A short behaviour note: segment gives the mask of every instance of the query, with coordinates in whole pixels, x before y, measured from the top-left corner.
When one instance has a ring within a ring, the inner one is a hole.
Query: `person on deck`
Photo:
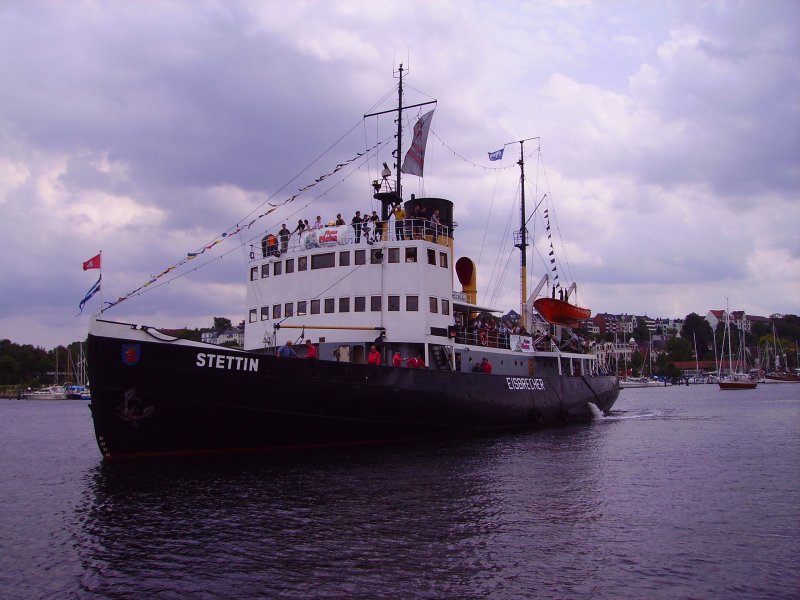
[[[317,359],[318,353],[316,348],[309,338],[306,342],[306,359]]]
[[[491,374],[492,372],[492,366],[488,359],[484,357],[481,362],[481,371],[486,374]]]
[[[345,225],[345,222],[341,215],[342,214],[337,214],[335,224],[337,226],[341,226]]]
[[[400,353],[401,352],[395,352],[393,356],[392,361],[394,367],[401,367],[402,365],[403,359]]]
[[[412,357],[407,360],[407,364],[409,368],[422,369],[426,368],[425,363],[421,355],[419,353],[416,357]]]
[[[381,356],[380,352],[375,348],[377,347],[373,345],[368,356],[367,364],[372,365],[381,365]]]
[[[279,348],[278,353],[278,357],[285,358],[298,358],[298,356],[294,350],[292,346],[291,340],[288,340],[284,345]]]
[[[355,233],[355,242],[356,244],[360,243],[360,239],[362,226],[362,220],[361,216],[360,211],[356,211],[355,215],[352,219],[351,223],[354,229]]]
[[[280,244],[280,249],[281,253],[286,253],[288,249],[288,244],[291,233],[288,229],[285,223],[284,223],[278,233]]]
[[[404,232],[404,226],[405,212],[401,204],[398,204],[394,210],[395,222],[395,239],[398,241],[403,241],[405,237]]]

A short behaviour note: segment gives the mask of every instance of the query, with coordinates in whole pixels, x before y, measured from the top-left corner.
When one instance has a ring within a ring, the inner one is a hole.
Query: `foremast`
[[[520,248],[520,306],[521,324],[523,328],[528,328],[526,304],[527,306],[527,258],[528,236],[526,226],[525,189],[524,152],[524,142],[539,139],[539,136],[511,142],[520,144],[520,157],[517,163],[520,168],[520,229],[514,235],[515,247]]]
[[[403,78],[406,71],[401,63],[398,68],[398,95],[397,108],[366,114],[363,118],[396,112],[397,131],[396,136],[397,141],[396,148],[392,153],[395,161],[393,164],[396,174],[394,191],[390,187],[381,192],[382,184],[381,180],[375,180],[373,184],[375,191],[374,198],[381,201],[381,220],[388,221],[389,215],[389,208],[402,203],[402,188],[400,158],[402,154],[402,114],[404,110],[438,103],[435,100],[403,106]],[[384,161],[384,168],[381,174],[384,182],[388,182],[391,172]]]

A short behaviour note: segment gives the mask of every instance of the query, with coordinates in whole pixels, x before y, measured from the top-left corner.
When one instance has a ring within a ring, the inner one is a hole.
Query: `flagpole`
[[[100,307],[99,314],[103,312],[103,306],[102,277],[102,267],[103,263],[102,256],[102,249],[99,253],[100,259],[100,271],[99,275],[100,279],[99,295]]]

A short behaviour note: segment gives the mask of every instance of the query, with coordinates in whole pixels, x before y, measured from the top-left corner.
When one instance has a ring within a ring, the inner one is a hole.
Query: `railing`
[[[510,349],[510,335],[506,333],[501,333],[495,330],[482,330],[477,332],[472,329],[464,328],[457,328],[455,331],[455,342],[469,345],[505,349]]]
[[[449,227],[429,220],[406,218],[400,222],[390,221],[369,222],[366,228],[362,225],[357,230],[354,225],[326,226],[315,229],[305,230],[300,233],[294,232],[287,236],[274,235],[274,244],[268,244],[268,235],[263,238],[260,244],[251,244],[251,259],[273,256],[319,247],[328,247],[342,245],[361,244],[370,245],[376,243],[392,241],[424,240],[443,245],[448,245]]]

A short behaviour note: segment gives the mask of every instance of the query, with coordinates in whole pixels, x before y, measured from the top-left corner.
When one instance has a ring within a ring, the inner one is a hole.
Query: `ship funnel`
[[[473,304],[477,304],[477,287],[476,283],[477,275],[477,271],[475,263],[469,257],[463,257],[457,260],[455,268],[457,276],[462,286],[462,291],[465,293],[467,301]]]

